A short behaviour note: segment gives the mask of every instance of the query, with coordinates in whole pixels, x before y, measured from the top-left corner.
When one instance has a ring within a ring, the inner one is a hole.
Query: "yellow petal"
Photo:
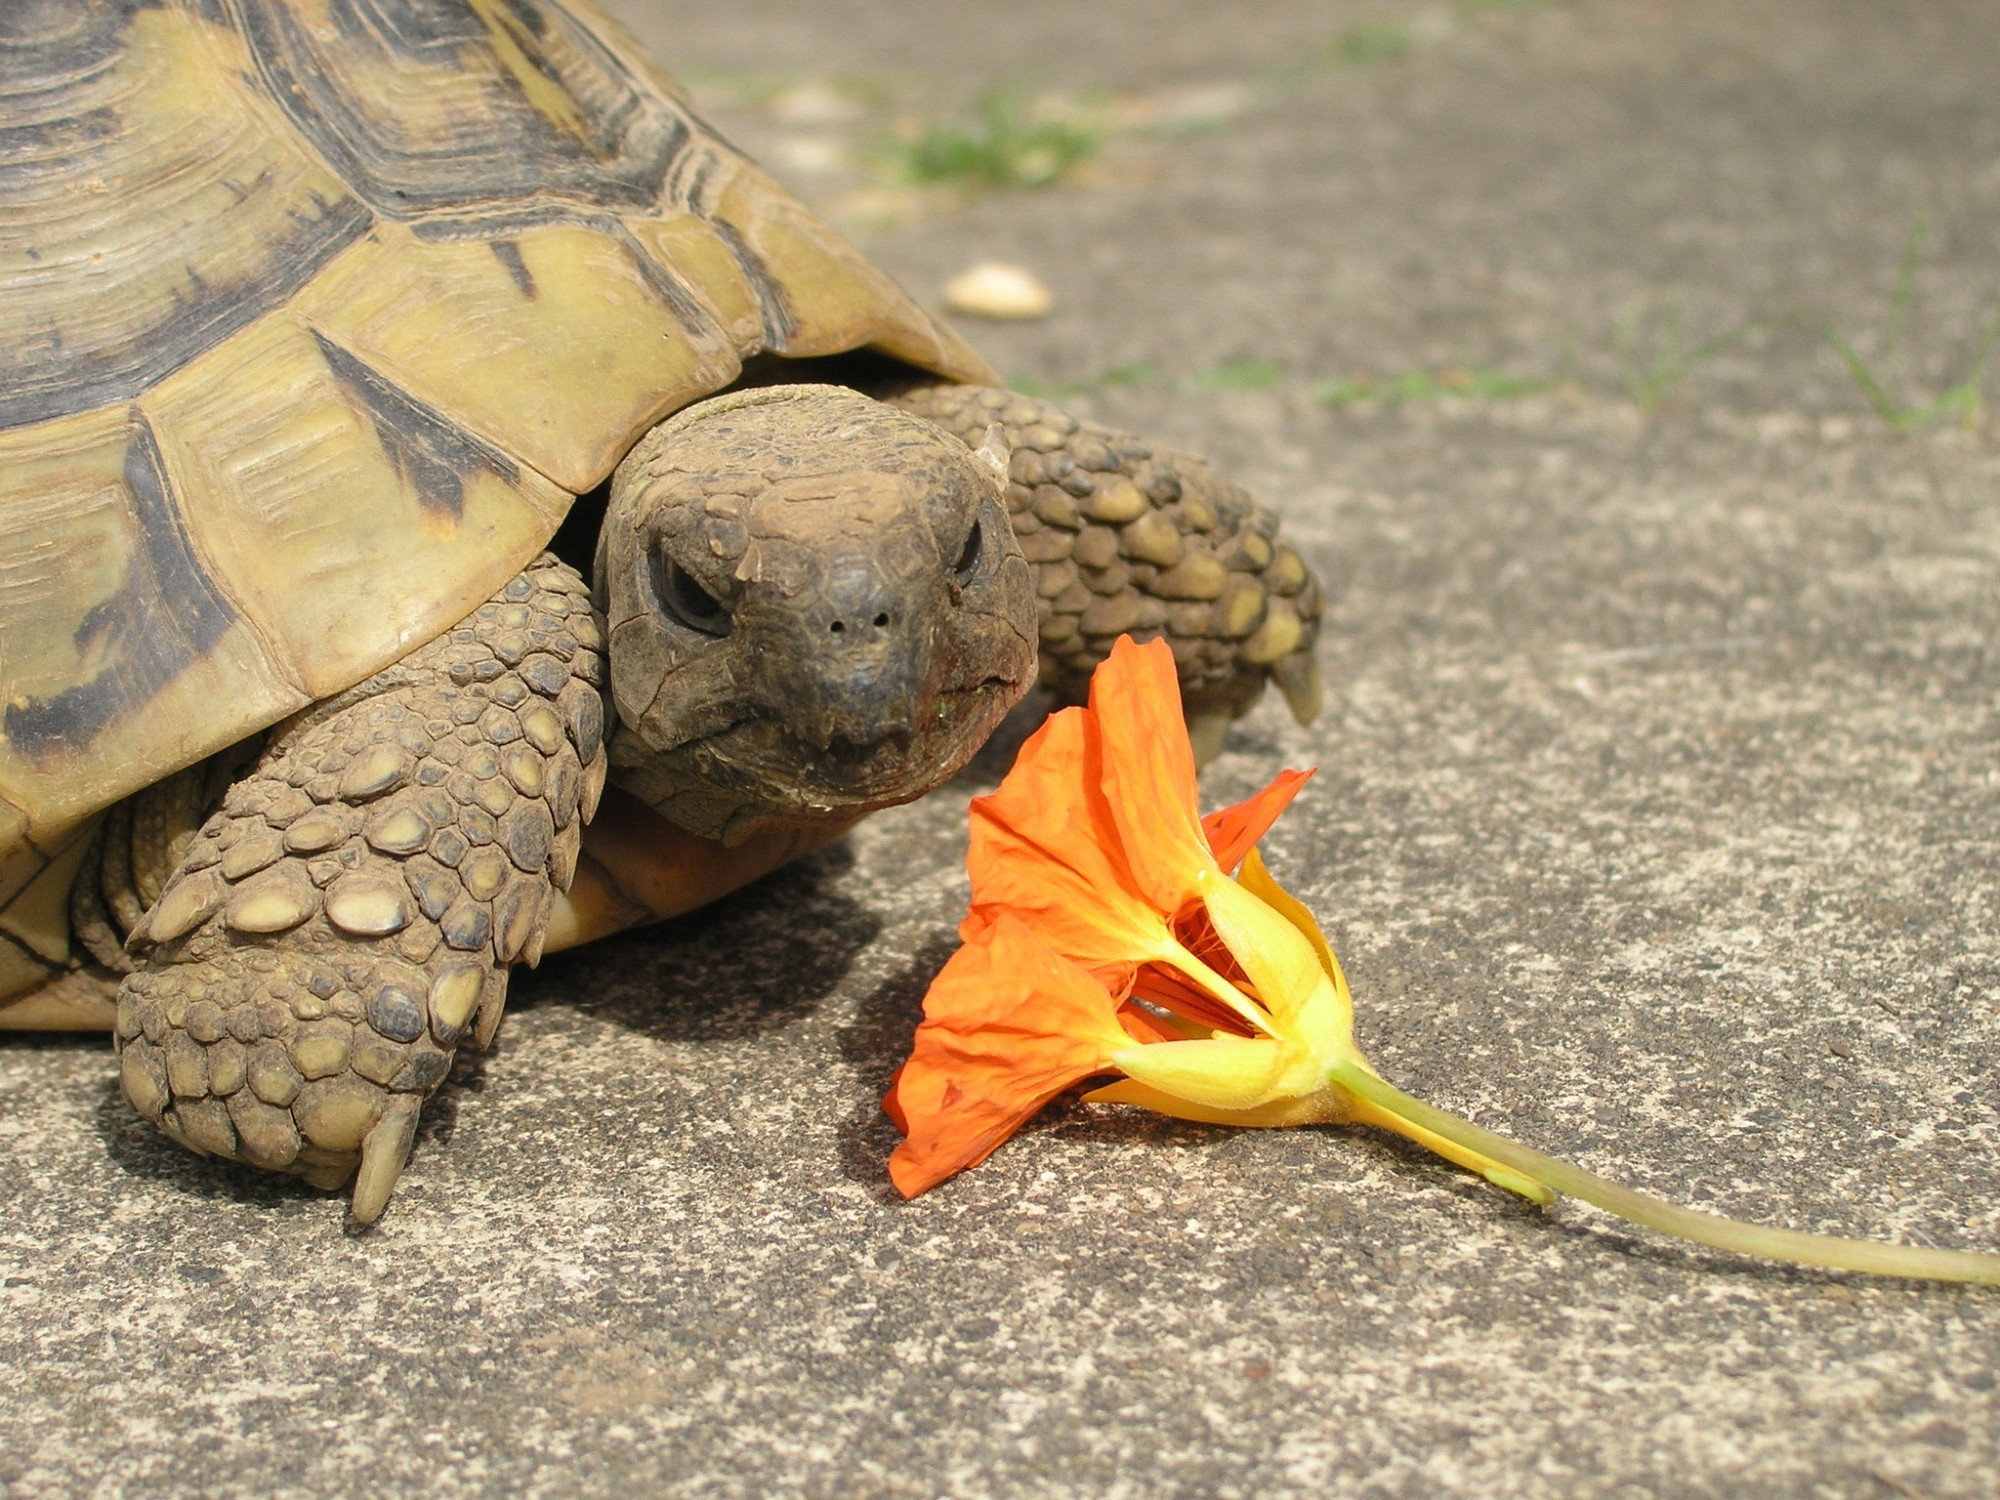
[[[1192,1104],[1230,1110],[1253,1109],[1285,1094],[1289,1064],[1297,1062],[1296,1049],[1275,1041],[1219,1035],[1205,1040],[1145,1044],[1128,1048],[1107,1059],[1113,1068],[1172,1097]],[[1305,1088],[1290,1091],[1303,1093],[1315,1091],[1309,1081]]]
[[[1282,1025],[1295,1017],[1310,995],[1325,984],[1325,975],[1311,945],[1283,915],[1218,870],[1203,876],[1197,886],[1218,935],[1247,974],[1263,1004]]]
[[[1271,877],[1257,850],[1253,847],[1245,857],[1238,878],[1239,884],[1277,911],[1305,936],[1314,949],[1324,970],[1344,997],[1349,993],[1343,972],[1324,935],[1309,910]]]
[[[1228,1109],[1194,1104],[1129,1078],[1083,1095],[1085,1103],[1125,1103],[1193,1122],[1252,1128],[1280,1128],[1307,1125],[1348,1123],[1348,1100],[1335,1090],[1323,1090],[1301,1098],[1283,1098],[1249,1109]]]

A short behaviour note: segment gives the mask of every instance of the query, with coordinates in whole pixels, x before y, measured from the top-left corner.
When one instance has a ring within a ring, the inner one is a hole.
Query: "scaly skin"
[[[379,1215],[408,1153],[422,1101],[443,1081],[462,1040],[484,1047],[501,1019],[509,964],[537,959],[556,895],[567,888],[605,774],[602,640],[584,581],[546,554],[450,633],[276,732],[256,767],[230,789],[131,938],[138,967],[120,987],[117,1032],[125,1093],[138,1110],[187,1147],[336,1186],[356,1175],[353,1217],[366,1224]]]
[[[1248,710],[1270,676],[1303,724],[1318,712],[1320,689],[1313,649],[1324,604],[1318,584],[1293,548],[1277,538],[1278,517],[1196,456],[1154,448],[1137,439],[1070,416],[1048,403],[1007,390],[961,385],[922,385],[893,394],[892,403],[926,417],[976,448],[990,425],[998,425],[1012,453],[1006,501],[1024,554],[1037,571],[1042,684],[1067,701],[1082,701],[1090,674],[1121,633],[1165,636],[1174,650],[1190,727],[1204,760],[1213,755],[1228,720]]]

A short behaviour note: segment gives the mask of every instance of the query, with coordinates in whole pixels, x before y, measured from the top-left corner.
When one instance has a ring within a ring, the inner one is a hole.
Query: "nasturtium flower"
[[[1354,1044],[1352,994],[1312,914],[1269,875],[1254,847],[1312,774],[1287,770],[1246,802],[1202,818],[1171,650],[1122,638],[1093,678],[1088,705],[1059,711],[1027,742],[1001,787],[971,804],[971,907],[959,930],[962,944],[930,987],[911,1055],[893,1078],[883,1106],[905,1138],[889,1161],[893,1184],[909,1198],[984,1160],[1058,1094],[1099,1079],[1087,1102],[1135,1105],[1193,1121],[1256,1127],[1357,1123],[1392,1130],[1542,1205],[1563,1191],[1646,1226],[1727,1249],[1880,1274],[2000,1283],[2000,1256],[1894,1246],[1763,1229],[1665,1204],[1518,1145],[1404,1094],[1381,1078]]]
[[[971,909],[960,930],[965,943],[933,984],[912,1057],[899,1073],[884,1105],[907,1137],[890,1162],[895,1185],[910,1196],[981,1160],[1057,1094],[1092,1076],[1123,1075],[1091,1099],[1136,1104],[1195,1121],[1261,1126],[1362,1122],[1387,1124],[1507,1186],[1546,1203],[1548,1191],[1493,1162],[1379,1112],[1329,1080],[1340,1064],[1366,1065],[1352,1042],[1352,1004],[1344,976],[1310,914],[1268,876],[1253,848],[1311,774],[1287,770],[1256,796],[1203,820],[1197,809],[1195,767],[1181,717],[1175,662],[1164,641],[1138,646],[1122,638],[1091,684],[1089,705],[1056,713],[1025,746],[1001,788],[971,805]]]

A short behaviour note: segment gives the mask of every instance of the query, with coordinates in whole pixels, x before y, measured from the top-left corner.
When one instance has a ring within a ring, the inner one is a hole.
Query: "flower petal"
[[[959,950],[931,986],[911,1056],[895,1077],[883,1108],[908,1136],[891,1157],[890,1177],[904,1197],[912,1197],[959,1171],[979,1163],[1061,1090],[1094,1074],[1110,1072],[1109,1057],[1135,1045],[1116,1017],[1120,1001],[1086,970],[1051,951],[1019,920],[1002,913],[986,930]]]
[[[1185,1021],[1208,1031],[1221,1031],[1243,1036],[1255,1034],[1244,1018],[1167,964],[1148,964],[1138,967],[1131,988],[1132,998],[1153,1004]]]
[[[1110,1059],[1114,1068],[1162,1093],[1198,1106],[1231,1110],[1253,1109],[1279,1097],[1294,1059],[1294,1050],[1282,1042],[1220,1034],[1207,1039],[1129,1046]]]
[[[1279,1128],[1306,1125],[1347,1123],[1351,1117],[1347,1099],[1329,1089],[1298,1097],[1284,1097],[1248,1110],[1223,1109],[1190,1103],[1128,1077],[1082,1096],[1085,1103],[1121,1103],[1142,1107],[1165,1115],[1195,1122],[1251,1128]]]
[[[1169,938],[1162,916],[1136,886],[1108,806],[1097,790],[1101,760],[1096,723],[1088,710],[1071,708],[1055,714],[1023,747],[1012,770],[994,794],[974,799],[970,810],[971,840],[967,862],[973,888],[973,908],[960,932],[968,940],[989,925],[998,911],[1009,911],[1029,924],[1047,945],[1084,964],[1134,962],[1160,950]]]
[[[1135,1043],[1148,1044],[1193,1039],[1208,1035],[1207,1031],[1170,1015],[1164,1015],[1129,1001],[1118,1010],[1119,1021]]]
[[[1194,761],[1182,714],[1177,672],[1171,648],[1161,639],[1139,646],[1122,636],[1092,677],[1089,703],[1101,740],[1101,787],[1136,887],[1163,913],[1172,914],[1193,894],[1200,873],[1217,867],[1198,814]]]
[[[1202,818],[1202,829],[1217,862],[1225,872],[1232,872],[1283,812],[1314,770],[1300,771],[1287,769],[1280,772],[1267,787],[1244,801]]]
[[[1238,877],[1239,884],[1277,911],[1305,936],[1314,949],[1322,968],[1344,997],[1349,993],[1342,969],[1323,933],[1309,910],[1271,877],[1259,854],[1251,848]]]
[[[1245,972],[1264,1009],[1284,1028],[1314,991],[1328,985],[1328,979],[1309,941],[1280,913],[1233,880],[1218,873],[1203,882],[1202,895],[1209,919],[1226,947]]]

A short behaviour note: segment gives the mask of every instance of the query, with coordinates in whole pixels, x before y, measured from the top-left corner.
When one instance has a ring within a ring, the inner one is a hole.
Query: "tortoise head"
[[[596,590],[609,627],[611,686],[620,726],[611,746],[616,779],[692,832],[736,843],[761,827],[841,821],[924,794],[960,769],[1032,683],[1037,660],[1035,591],[1003,503],[1005,453],[969,449],[935,425],[837,386],[789,385],[735,392],[681,411],[652,429],[617,469],[598,551]]]

